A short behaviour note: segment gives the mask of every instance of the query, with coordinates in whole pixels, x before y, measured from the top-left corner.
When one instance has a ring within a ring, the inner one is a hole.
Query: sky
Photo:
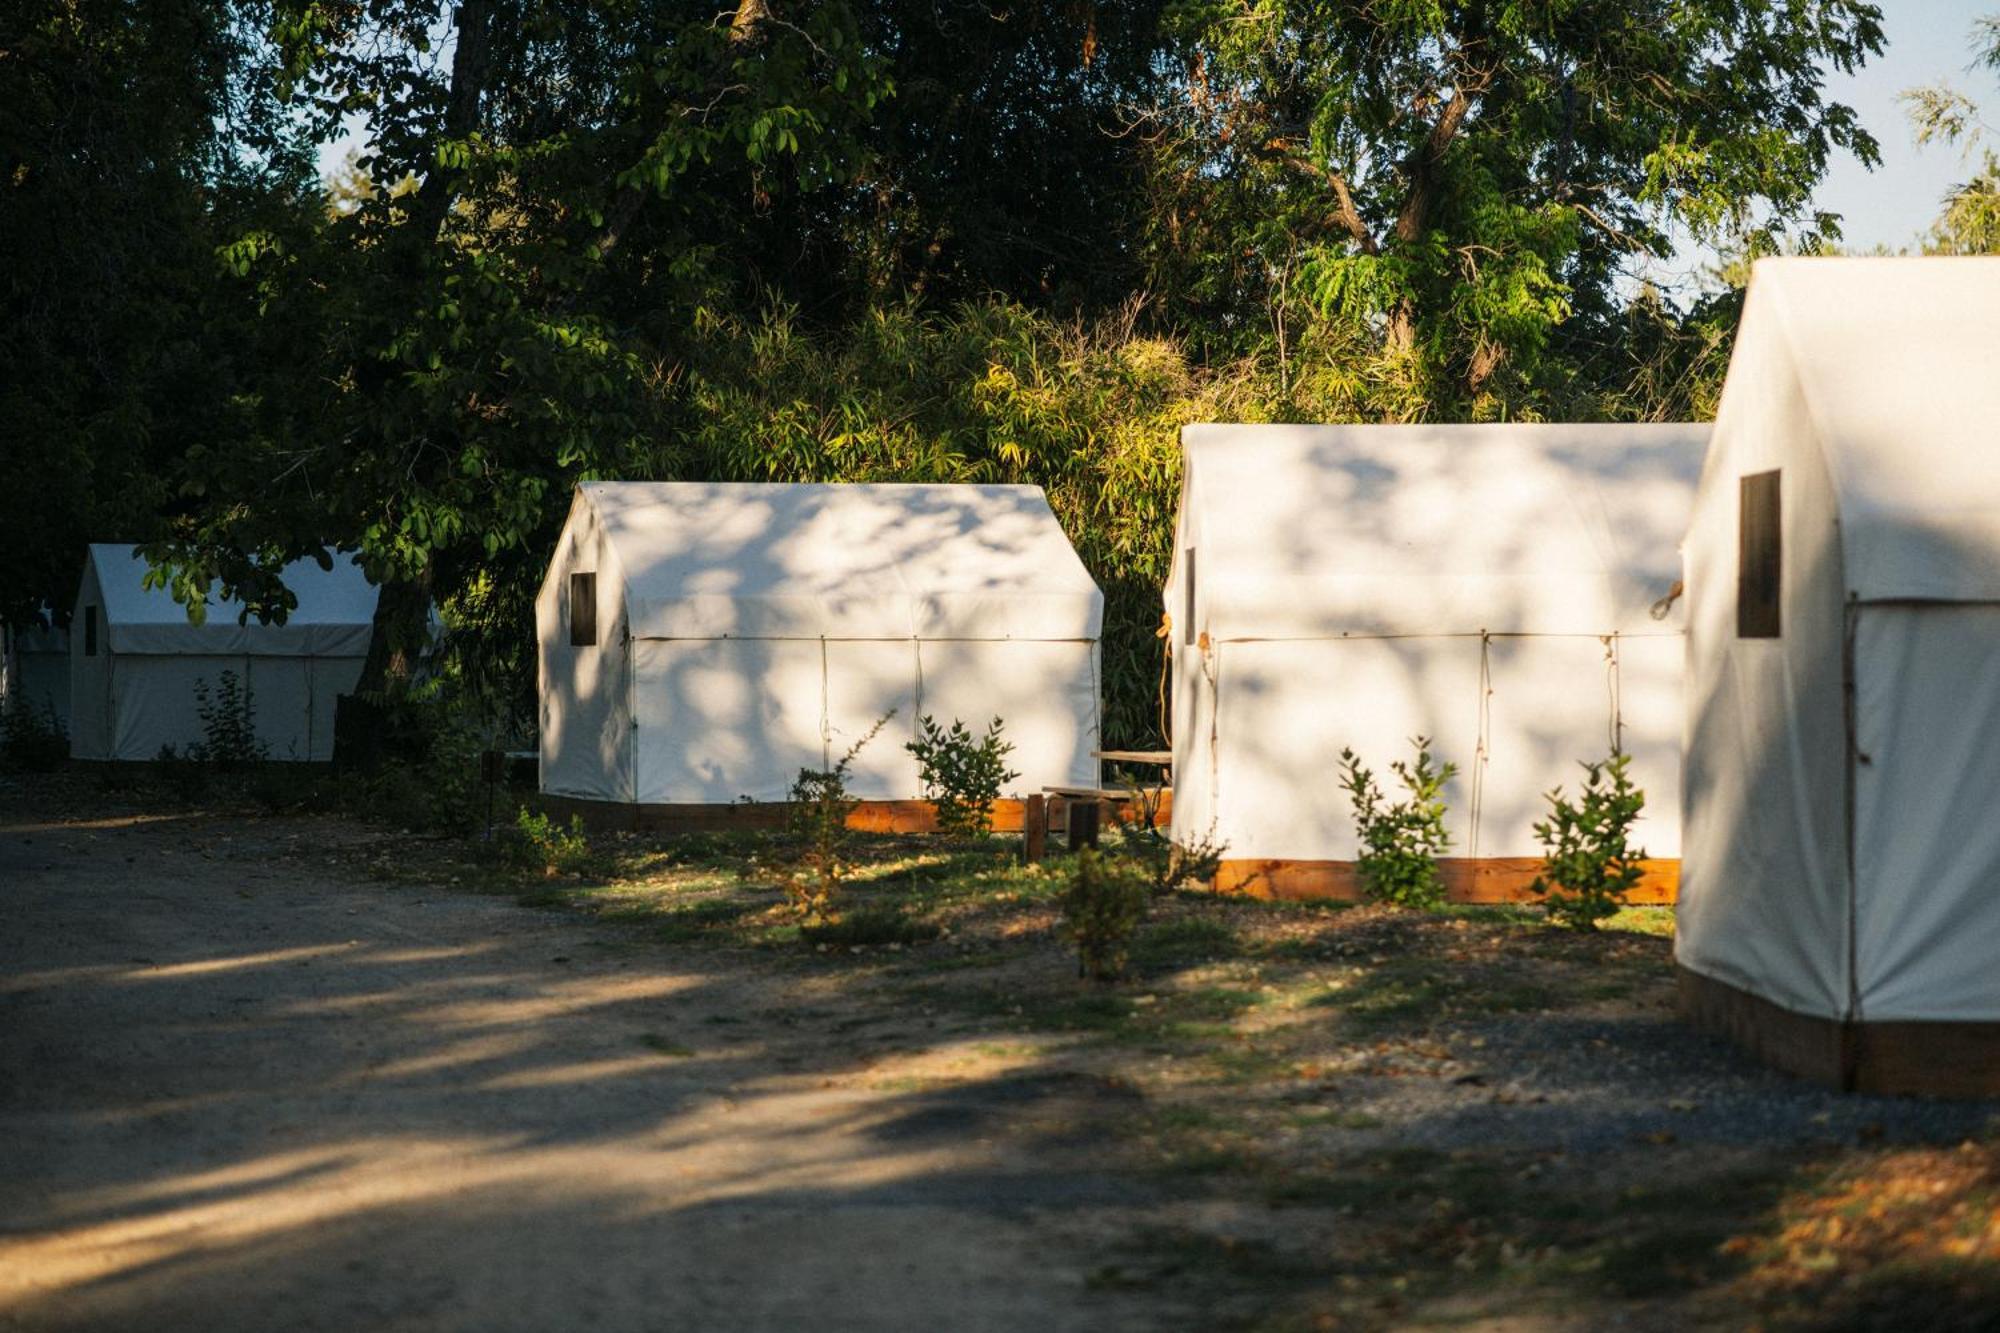
[[[1815,198],[1820,207],[1844,217],[1844,247],[1854,250],[1914,248],[1938,212],[1949,188],[1972,173],[1961,150],[1948,144],[1918,147],[1898,95],[1914,86],[1944,82],[1964,91],[2000,122],[2000,72],[1984,69],[1970,70],[1974,21],[1984,14],[2000,14],[2000,0],[1877,0],[1884,14],[1886,50],[1855,74],[1829,77],[1826,98],[1852,106],[1880,145],[1882,162],[1872,173],[1849,154],[1838,155]],[[320,148],[321,176],[331,175],[360,140],[352,124],[347,135]]]
[[[1898,94],[1914,86],[1944,82],[1971,96],[1993,120],[2000,120],[2000,72],[1982,68],[1971,71],[1973,25],[1982,14],[2000,14],[2000,0],[1878,0],[1884,14],[1886,49],[1854,75],[1835,75],[1828,80],[1826,98],[1852,106],[1880,145],[1882,164],[1870,173],[1848,154],[1840,154],[1815,197],[1821,208],[1843,215],[1843,245],[1850,250],[1913,248],[1938,213],[1948,189],[1972,173],[1959,147],[1935,143],[1919,148]]]

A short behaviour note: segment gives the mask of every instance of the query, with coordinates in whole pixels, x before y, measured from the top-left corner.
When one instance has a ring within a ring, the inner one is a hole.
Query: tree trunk
[[[334,765],[342,771],[373,772],[389,757],[415,758],[413,754],[396,755],[398,738],[407,750],[421,739],[395,732],[393,707],[406,694],[428,641],[433,579],[428,568],[414,580],[391,580],[381,586],[362,673],[354,692],[337,699],[334,732]],[[461,140],[478,128],[485,84],[489,81],[495,15],[493,0],[461,0],[452,19],[457,37],[440,138]],[[433,164],[412,202],[410,220],[395,239],[401,248],[394,258],[412,287],[422,285],[427,263],[448,220],[454,186],[451,173]],[[365,394],[391,391],[386,365],[378,360],[365,364],[359,381]]]
[[[396,704],[407,695],[429,643],[432,580],[427,574],[415,580],[392,580],[381,585],[372,624],[369,648],[354,692],[337,699],[334,733],[334,764],[340,771],[374,772],[390,757],[415,758],[415,754],[399,754],[392,722]]]

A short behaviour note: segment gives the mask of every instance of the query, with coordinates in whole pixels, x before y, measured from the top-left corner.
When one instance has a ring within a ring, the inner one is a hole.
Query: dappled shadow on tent
[[[1411,758],[1410,739],[1426,734],[1437,757],[1460,770],[1445,791],[1455,855],[1528,856],[1538,852],[1531,826],[1547,812],[1546,791],[1581,784],[1581,764],[1626,748],[1649,800],[1638,838],[1657,857],[1678,852],[1680,655],[1676,612],[1663,624],[1647,614],[1679,578],[1679,549],[1700,450],[1615,440],[1608,443],[1532,444],[1493,431],[1454,442],[1447,432],[1408,427],[1391,437],[1313,432],[1284,470],[1283,494],[1251,485],[1241,504],[1284,522],[1238,523],[1200,540],[1209,553],[1198,567],[1218,694],[1216,796],[1228,813],[1220,828],[1239,856],[1346,860],[1355,851],[1347,799],[1336,788],[1340,751],[1351,746],[1393,791],[1390,761]],[[1247,543],[1252,544],[1257,587],[1232,571]],[[1240,444],[1251,479],[1260,447],[1253,436]],[[1201,738],[1179,738],[1181,754],[1200,753]],[[1222,477],[1219,486],[1244,489],[1244,477]],[[1176,652],[1200,652],[1177,637]]]
[[[540,602],[542,651],[552,688],[545,690],[545,767],[561,770],[551,792],[589,795],[629,749],[640,803],[782,801],[802,768],[830,768],[888,718],[853,760],[849,789],[862,797],[909,799],[920,795],[915,762],[904,750],[924,713],[976,723],[1011,714],[1022,789],[1087,780],[1096,746],[1098,596],[1039,491],[1019,486],[742,486],[636,483],[586,487],[571,518],[573,530],[601,520],[608,541],[605,595],[624,605],[633,675],[591,670],[588,655],[627,651],[608,637],[600,649],[572,650],[556,624],[569,541],[560,547]],[[572,748],[595,757],[592,772],[575,772]],[[605,694],[630,688],[630,706]]]

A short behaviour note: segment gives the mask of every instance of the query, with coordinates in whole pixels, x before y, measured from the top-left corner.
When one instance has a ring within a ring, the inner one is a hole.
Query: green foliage
[[[205,678],[196,679],[193,690],[203,738],[189,747],[188,759],[226,772],[245,770],[269,760],[269,746],[256,734],[254,692],[248,683],[240,679],[233,670],[222,670],[213,689]]]
[[[948,730],[939,726],[930,715],[919,718],[921,735],[903,747],[917,759],[924,796],[935,804],[939,830],[950,837],[983,838],[990,832],[991,810],[1006,783],[1021,775],[1005,766],[1005,757],[1015,747],[1002,738],[1003,720],[993,717],[983,736],[976,739],[961,720],[954,718]]]
[[[69,757],[69,742],[67,732],[52,703],[14,696],[0,710],[0,768],[21,772],[45,773],[55,770]]]
[[[1961,255],[2000,254],[2000,155],[1983,146],[1996,133],[1972,98],[1948,86],[1942,84],[1912,89],[1902,95],[1920,144],[1936,141],[1963,145],[1968,152],[1981,147],[1977,171],[1947,195],[1943,210],[1922,247],[1927,254]],[[2000,70],[2000,14],[1979,20],[1972,33],[1976,62],[1990,70]]]
[[[1130,860],[1084,847],[1072,859],[1067,883],[1060,898],[1065,933],[1078,949],[1079,974],[1101,981],[1115,980],[1124,974],[1130,940],[1145,914],[1151,898],[1151,885],[1144,869]]]
[[[1318,323],[1349,330],[1361,345],[1387,353],[1371,392],[1386,419],[1536,415],[1570,383],[1619,317],[1621,282],[1671,250],[1677,228],[1718,246],[1773,245],[1788,235],[1807,248],[1837,233],[1837,219],[1813,211],[1812,194],[1837,151],[1874,162],[1877,148],[1850,108],[1822,97],[1829,71],[1849,71],[1883,46],[1879,10],[1850,0],[1580,0],[1508,5],[1352,4],[1328,0],[1180,0],[1168,8],[1169,38],[1188,72],[1185,95],[1155,103],[1142,136],[1155,193],[1144,231],[1154,290],[1192,315],[1206,337],[1240,349],[1246,339],[1286,341],[1288,332]]]
[[[1155,895],[1164,895],[1186,886],[1211,886],[1227,850],[1227,844],[1215,838],[1213,829],[1190,843],[1175,843],[1161,825],[1161,796],[1159,788],[1149,788],[1135,782],[1126,784],[1127,799],[1113,809],[1121,833],[1114,850],[1136,861],[1144,869]]]
[[[0,620],[32,624],[39,604],[70,606],[85,542],[161,536],[164,509],[176,501],[173,474],[186,449],[242,434],[241,393],[261,372],[252,336],[256,305],[218,280],[214,246],[245,228],[313,218],[313,145],[272,94],[269,48],[259,32],[262,6],[249,0],[19,0],[0,9],[0,253],[8,257],[0,296],[0,439],[6,439],[6,486],[0,489]]]
[[[412,830],[448,834],[467,834],[481,827],[487,816],[489,793],[481,777],[481,754],[495,743],[475,704],[444,689],[431,687],[387,704],[387,727],[397,742],[394,750],[376,771],[344,777],[346,803],[364,814]]]
[[[583,873],[591,865],[591,849],[581,816],[573,815],[566,829],[541,811],[534,811],[524,806],[518,809],[513,824],[502,832],[501,849],[507,861],[519,868],[548,875]]]
[[[799,916],[806,921],[828,922],[834,919],[841,885],[849,869],[848,848],[852,837],[847,823],[855,802],[846,789],[853,761],[886,725],[896,710],[890,709],[829,768],[801,770],[789,794],[791,834],[804,846],[783,869],[779,884]]]
[[[1340,786],[1351,798],[1359,847],[1357,867],[1367,897],[1373,900],[1426,911],[1443,905],[1446,892],[1437,860],[1451,845],[1445,819],[1444,787],[1457,771],[1455,763],[1437,764],[1429,749],[1429,739],[1419,736],[1411,741],[1417,752],[1413,762],[1393,761],[1389,766],[1407,795],[1392,804],[1352,749],[1343,749],[1340,764]]]
[[[1633,785],[1629,775],[1630,756],[1616,751],[1604,761],[1583,764],[1587,777],[1574,802],[1565,797],[1561,786],[1546,794],[1551,815],[1533,827],[1544,850],[1545,868],[1532,884],[1532,891],[1543,898],[1551,918],[1574,929],[1591,930],[1623,908],[1623,897],[1641,882],[1645,852],[1631,845],[1631,832],[1644,806],[1644,792]]]

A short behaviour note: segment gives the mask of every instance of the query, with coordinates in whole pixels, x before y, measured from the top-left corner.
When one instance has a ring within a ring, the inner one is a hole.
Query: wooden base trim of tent
[[[1213,884],[1218,891],[1269,899],[1357,901],[1364,897],[1354,861],[1224,859]],[[1540,901],[1529,889],[1544,865],[1539,858],[1444,858],[1439,861],[1449,901],[1466,904],[1496,904]],[[1644,860],[1644,879],[1625,901],[1634,905],[1670,905],[1677,900],[1679,860]]]
[[[794,806],[787,802],[712,804],[636,804],[544,795],[539,801],[550,815],[564,821],[579,814],[591,830],[672,833],[775,830],[787,827]],[[906,834],[936,832],[935,806],[926,800],[862,800],[856,801],[847,822],[849,828],[860,832]],[[992,830],[1001,833],[1023,833],[1030,800],[1005,797],[993,805]],[[1062,828],[1062,798],[1050,797],[1043,807],[1049,828]],[[1162,801],[1156,817],[1162,822],[1170,815],[1170,802]],[[1129,803],[1123,803],[1128,818],[1134,813]]]
[[[1766,1064],[1832,1088],[1869,1094],[1961,1099],[2000,1098],[2000,1022],[1848,1022],[1796,1013],[1758,995],[1677,965],[1679,1015],[1686,1024],[1732,1041]]]

